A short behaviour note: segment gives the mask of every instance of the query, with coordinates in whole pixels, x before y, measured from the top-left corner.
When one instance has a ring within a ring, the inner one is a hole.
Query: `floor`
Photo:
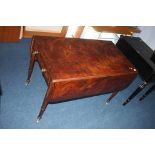
[[[39,67],[37,63],[35,65],[34,71],[32,75],[31,81],[29,86],[27,88],[24,84],[27,74],[28,67],[29,61],[29,47],[31,40],[29,39],[23,39],[18,43],[0,43],[0,83],[2,91],[1,101],[0,106],[0,128],[6,129],[9,128],[17,128],[21,129],[26,128],[34,129],[41,128],[61,128],[61,129],[65,128],[70,129],[70,128],[91,129],[114,129],[121,128],[125,129],[130,128],[155,128],[155,91],[147,97],[147,98],[140,102],[138,100],[141,95],[146,91],[146,89],[140,94],[136,97],[126,106],[122,106],[122,103],[127,97],[141,82],[140,78],[138,76],[132,83],[129,87],[119,93],[112,101],[109,105],[105,105],[105,100],[111,94],[106,94],[98,96],[75,100],[58,104],[49,104],[43,116],[42,120],[38,123],[36,123],[36,118],[43,100],[47,87],[45,82],[41,74]]]

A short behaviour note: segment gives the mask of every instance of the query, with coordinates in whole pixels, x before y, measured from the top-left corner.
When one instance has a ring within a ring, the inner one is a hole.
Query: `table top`
[[[106,41],[86,39],[72,38],[44,37],[46,36],[35,36],[34,39],[35,47],[36,45],[39,52],[40,52],[42,56],[46,63],[47,69],[51,76],[53,81],[57,82],[58,81],[62,81],[70,79],[74,80],[87,78],[98,77],[118,76],[122,75],[135,74],[135,68],[122,53],[111,41]]]

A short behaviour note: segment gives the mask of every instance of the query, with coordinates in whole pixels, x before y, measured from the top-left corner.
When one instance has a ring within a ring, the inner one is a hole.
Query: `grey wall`
[[[146,42],[148,46],[154,50],[155,50],[155,26],[141,26],[139,27],[141,31],[141,33],[133,35],[141,38],[145,41],[143,42]]]

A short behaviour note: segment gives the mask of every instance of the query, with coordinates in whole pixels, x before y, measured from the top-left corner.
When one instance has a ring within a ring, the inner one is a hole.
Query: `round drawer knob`
[[[47,69],[43,68],[42,67],[41,72],[46,72],[46,70]]]

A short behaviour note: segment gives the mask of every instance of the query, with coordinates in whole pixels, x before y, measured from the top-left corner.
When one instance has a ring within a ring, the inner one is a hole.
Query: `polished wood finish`
[[[32,35],[45,36],[50,36],[61,37],[65,37],[68,29],[68,26],[63,26],[62,31],[61,29],[61,33],[50,32],[46,32],[32,31],[27,31],[24,26],[23,33],[24,38],[31,38],[34,36]]]
[[[0,26],[0,42],[16,42],[20,40],[20,34],[21,26]]]
[[[116,92],[123,89],[128,86],[135,77],[137,73],[134,67],[125,57],[113,43],[109,41],[93,40],[89,40],[83,39],[50,37],[38,36],[34,36],[32,40],[31,49],[30,53],[31,57],[29,70],[28,77],[28,83],[33,69],[35,59],[37,60],[41,68],[44,77],[48,85],[48,89],[44,99],[42,107],[39,114],[38,119],[40,119],[49,101],[58,102],[78,98],[101,94],[104,93]]]
[[[137,27],[125,26],[92,26],[96,31],[101,32],[105,32],[114,33],[121,34],[132,35],[134,33],[140,33],[141,32]]]

